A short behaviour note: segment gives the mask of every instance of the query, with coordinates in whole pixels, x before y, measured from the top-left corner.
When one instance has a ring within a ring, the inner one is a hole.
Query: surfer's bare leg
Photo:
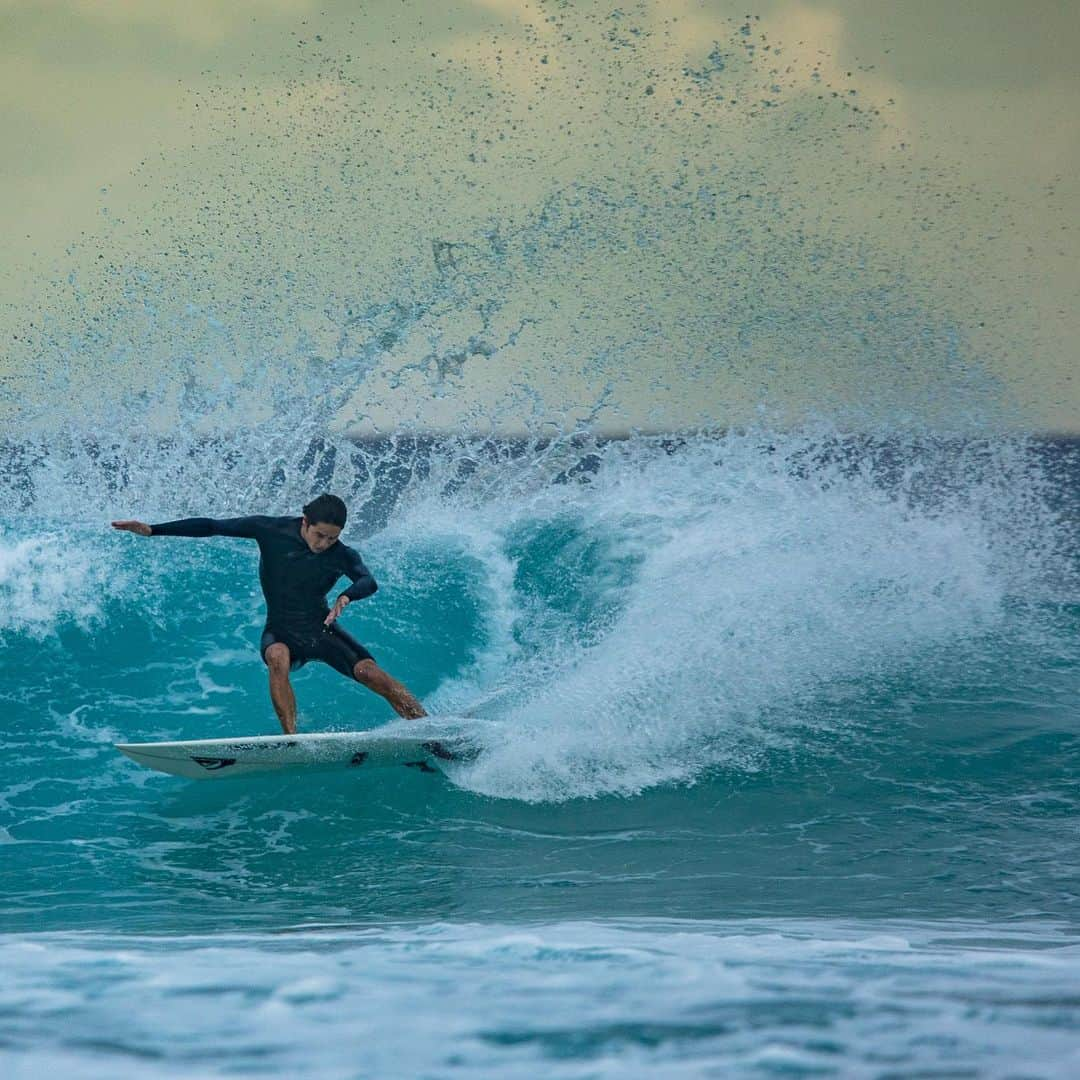
[[[420,703],[410,691],[400,682],[382,670],[370,659],[358,660],[353,669],[354,677],[363,685],[386,699],[398,715],[407,719],[416,719],[427,715]]]
[[[279,642],[268,646],[265,653],[265,658],[269,671],[270,697],[284,734],[294,734],[296,730],[296,700],[289,678],[291,656],[287,646]]]

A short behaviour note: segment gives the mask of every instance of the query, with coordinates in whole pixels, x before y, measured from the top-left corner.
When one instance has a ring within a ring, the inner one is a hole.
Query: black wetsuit
[[[322,552],[314,554],[300,535],[302,518],[252,516],[229,519],[192,518],[151,525],[152,535],[200,537],[221,536],[255,539],[260,549],[259,576],[268,611],[259,651],[265,663],[267,647],[279,642],[288,646],[293,670],[314,659],[325,662],[348,677],[353,677],[356,661],[373,658],[366,648],[335,624],[323,624],[329,610],[325,594],[343,575],[353,582],[343,592],[351,601],[368,597],[377,590],[377,584],[356,550],[339,541]]]

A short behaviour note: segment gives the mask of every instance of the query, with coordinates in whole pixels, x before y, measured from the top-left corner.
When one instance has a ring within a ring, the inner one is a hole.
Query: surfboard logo
[[[267,744],[254,742],[243,742],[241,743],[231,743],[223,748],[229,751],[241,751],[260,750],[265,748]],[[298,744],[296,740],[289,740],[274,738],[269,745],[274,749],[294,747]]]
[[[479,748],[466,746],[452,748],[439,741],[432,740],[421,743],[422,747],[430,753],[437,759],[444,761],[468,763],[474,761],[480,754]]]
[[[207,757],[203,756],[194,756],[190,759],[209,771],[214,771],[226,768],[236,764],[236,758]]]
[[[457,755],[440,742],[432,740],[423,742],[421,746],[436,758],[441,760],[450,761],[455,760]]]

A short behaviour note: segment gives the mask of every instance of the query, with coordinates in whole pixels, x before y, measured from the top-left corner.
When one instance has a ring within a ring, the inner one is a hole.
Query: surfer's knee
[[[264,654],[265,661],[271,673],[279,675],[288,675],[291,659],[289,649],[285,644],[278,642],[267,647]]]
[[[388,680],[386,674],[380,670],[372,659],[361,659],[353,666],[353,677],[363,685],[371,689],[382,689]]]

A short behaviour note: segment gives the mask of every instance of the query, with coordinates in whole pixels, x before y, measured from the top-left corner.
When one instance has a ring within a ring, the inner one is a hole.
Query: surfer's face
[[[320,553],[326,550],[336,543],[342,531],[341,527],[327,523],[318,523],[310,524],[303,516],[301,530],[301,536],[313,553]]]

